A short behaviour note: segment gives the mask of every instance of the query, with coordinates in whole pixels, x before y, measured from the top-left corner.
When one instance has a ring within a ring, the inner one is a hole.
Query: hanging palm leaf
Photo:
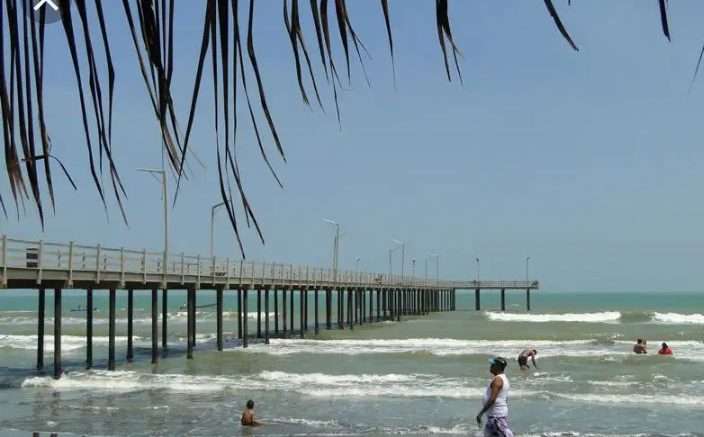
[[[209,52],[214,92],[216,151],[220,195],[225,203],[234,233],[243,254],[238,215],[243,214],[247,225],[252,226],[263,243],[263,235],[245,191],[237,159],[238,105],[243,94],[249,121],[261,156],[279,185],[283,186],[267,153],[273,146],[284,163],[287,157],[266,94],[264,74],[258,63],[254,37],[255,1],[251,0],[241,12],[239,0],[203,0],[203,29],[185,132],[180,129],[171,88],[174,69],[174,18],[176,13],[175,0],[122,0],[124,21],[108,22],[102,8],[108,2],[79,0],[59,0],[60,16],[77,91],[89,170],[100,199],[107,211],[106,191],[103,175],[107,169],[113,194],[125,222],[127,217],[124,205],[126,194],[115,160],[112,141],[114,90],[117,79],[112,58],[110,31],[119,33],[121,25],[127,28],[136,56],[136,62],[161,134],[163,151],[177,180],[175,203],[182,182],[187,176],[188,157],[193,155],[190,146],[206,58]],[[31,197],[43,226],[45,216],[41,187],[44,183],[53,211],[57,208],[50,162],[56,162],[75,189],[73,180],[59,159],[51,154],[51,143],[44,102],[44,39],[46,16],[43,8],[32,21],[27,1],[3,0],[0,10],[0,105],[6,174],[18,217],[26,199]],[[337,27],[348,83],[352,81],[350,49],[354,50],[365,80],[370,85],[364,58],[371,58],[353,25],[346,0],[334,0],[332,7],[327,0],[308,0],[312,26],[309,34],[314,34],[326,83],[331,87],[338,123],[342,123],[338,90],[342,87],[333,49],[331,28]],[[305,42],[299,0],[282,0],[284,24],[293,56],[293,70],[304,105],[310,105],[311,88],[320,109],[325,107],[316,75],[317,68]],[[451,31],[448,0],[436,0],[436,28],[447,80],[462,79],[459,59],[461,53]],[[381,19],[386,33],[394,80],[396,76],[395,54],[389,0],[380,0]],[[578,49],[562,22],[551,0],[543,1],[559,32],[574,50]],[[666,0],[659,0],[662,32],[670,39]],[[241,40],[239,12],[246,14],[246,42]],[[0,192],[0,209],[7,215],[4,199]],[[452,56],[455,73],[451,73],[448,50]]]

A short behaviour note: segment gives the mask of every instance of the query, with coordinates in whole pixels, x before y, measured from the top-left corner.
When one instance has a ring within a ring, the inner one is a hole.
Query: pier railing
[[[361,272],[282,263],[249,261],[219,257],[205,257],[180,253],[164,253],[145,249],[139,250],[78,244],[73,242],[61,243],[40,240],[36,241],[10,238],[4,235],[0,239],[0,285],[8,286],[8,270],[32,271],[39,284],[47,272],[64,272],[70,285],[77,275],[90,275],[99,283],[107,275],[124,283],[126,276],[133,278],[141,275],[144,283],[157,277],[162,277],[164,282],[184,282],[186,278],[210,284],[303,284],[314,286],[334,286],[338,285],[355,286],[449,288],[538,288],[538,281],[447,281],[369,272]]]

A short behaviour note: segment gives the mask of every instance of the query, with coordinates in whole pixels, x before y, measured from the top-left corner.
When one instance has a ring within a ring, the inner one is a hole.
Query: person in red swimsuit
[[[663,342],[661,346],[661,348],[658,352],[659,355],[672,355],[673,353],[671,348],[664,342]]]

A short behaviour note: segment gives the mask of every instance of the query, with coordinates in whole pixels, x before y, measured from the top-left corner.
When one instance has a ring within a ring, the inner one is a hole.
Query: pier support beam
[[[192,347],[195,348],[196,346],[196,342],[197,320],[197,298],[196,289],[193,289],[192,294],[192,316],[191,320],[192,326]]]
[[[476,289],[475,290],[475,310],[480,312],[481,308],[480,293],[480,289],[478,288]]]
[[[319,335],[319,288],[315,288],[314,295],[314,331],[315,335]]]
[[[237,329],[238,334],[238,338],[241,339],[243,338],[242,312],[242,289],[238,287],[237,292],[237,311],[238,331]]]
[[[62,373],[61,350],[61,344],[62,312],[62,292],[61,288],[55,288],[54,293],[54,329],[53,333],[54,337],[54,378],[59,379]]]
[[[115,323],[116,301],[116,292],[115,288],[110,288],[108,293],[108,304],[109,308],[108,315],[108,370],[115,370]]]
[[[295,323],[295,316],[294,295],[294,291],[295,290],[291,289],[289,298],[290,308],[290,329],[291,335],[294,335],[295,326],[294,321]]]
[[[300,313],[299,317],[300,337],[302,339],[304,338],[306,318],[306,310],[305,297],[307,290],[303,287],[301,287],[299,295],[299,301]]]
[[[190,287],[187,291],[187,301],[186,305],[187,319],[187,334],[186,338],[187,348],[187,359],[193,359],[193,346],[192,337],[195,335],[193,331],[193,325],[192,321],[194,304],[194,298],[195,290]]]
[[[326,303],[325,301],[326,309],[326,330],[330,330],[332,326],[331,320],[332,302],[332,289],[329,288],[325,290],[325,297]]]
[[[287,330],[287,292],[286,288],[283,288],[282,293],[282,318],[283,332],[284,336],[286,336]]]
[[[44,347],[45,301],[45,288],[40,288],[38,292],[38,306],[37,329],[37,346],[36,367],[38,371],[44,368]]]
[[[527,288],[526,291],[526,310],[529,311],[531,310],[531,303],[530,288]]]
[[[274,331],[275,335],[279,335],[279,314],[278,295],[278,291],[275,287],[273,290],[274,300]]]
[[[127,346],[126,359],[129,363],[133,361],[133,293],[133,289],[127,289]],[[92,309],[86,309],[90,312],[92,312]]]
[[[337,290],[337,320],[338,328],[340,329],[344,329],[343,310],[343,290],[339,288]]]
[[[506,310],[505,293],[505,289],[501,289],[501,311],[505,311]]]
[[[86,368],[89,369],[93,366],[93,309],[94,311],[93,302],[93,288],[88,288],[86,292],[86,361]]]
[[[223,288],[216,288],[216,324],[217,350],[222,352],[223,348]]]
[[[159,352],[158,347],[159,343],[158,328],[159,319],[158,314],[158,288],[153,288],[151,292],[151,363],[155,365],[158,361],[158,354]]]
[[[376,315],[377,313],[376,321],[379,322],[381,321],[381,289],[377,288],[376,291]]]
[[[168,326],[167,322],[168,318],[168,291],[165,287],[162,291],[162,354],[166,355],[168,351],[168,342],[167,344],[168,336]]]
[[[353,293],[354,293],[353,289],[349,288],[348,287],[347,294],[347,319],[348,325],[350,329],[354,329],[354,324],[353,303]]]
[[[308,331],[308,299],[309,289],[305,287],[303,297],[302,295],[303,301],[302,303],[303,307],[303,321],[302,321],[304,333]]]
[[[401,290],[397,290],[396,294],[397,304],[397,321],[401,321],[401,312],[402,308],[401,305],[402,305],[401,300],[401,295],[402,291]]]
[[[269,311],[270,313],[269,307],[270,309],[269,300],[269,290],[267,287],[264,292],[264,297],[265,325],[265,344],[269,344],[269,339],[270,335],[269,330]]]
[[[257,291],[257,327],[256,334],[257,338],[261,338],[262,337],[261,332],[261,305],[262,291],[259,287],[256,291]]]
[[[242,347],[247,348],[248,346],[248,289],[244,288],[242,291],[243,312],[243,316],[244,320],[243,322],[242,343]]]

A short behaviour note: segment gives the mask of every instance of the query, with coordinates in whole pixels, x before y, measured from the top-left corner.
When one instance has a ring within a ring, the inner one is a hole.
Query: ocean
[[[63,357],[66,374],[59,380],[52,379],[52,292],[47,292],[45,375],[35,371],[37,293],[29,291],[0,291],[0,436],[26,435],[31,431],[56,432],[61,435],[206,436],[259,435],[482,435],[473,420],[481,406],[481,395],[490,378],[487,359],[497,354],[509,359],[507,374],[511,382],[510,421],[516,436],[704,436],[704,310],[702,293],[591,293],[533,292],[531,313],[525,313],[524,293],[507,293],[507,313],[499,312],[498,292],[482,292],[483,311],[474,311],[474,294],[458,292],[457,311],[410,317],[342,330],[322,331],[316,338],[310,330],[306,339],[272,339],[270,346],[252,341],[248,350],[240,348],[236,339],[235,293],[225,293],[225,351],[216,351],[214,307],[198,309],[197,344],[192,361],[185,358],[185,293],[169,292],[169,354],[152,367],[150,363],[150,295],[135,291],[136,358],[132,364],[125,361],[126,335],[125,294],[118,294],[117,371],[107,372],[107,292],[95,291],[94,370],[85,371],[84,313],[70,310],[86,304],[82,291],[64,291]],[[239,427],[239,415],[248,399],[256,401],[256,415],[266,425],[246,430]],[[520,351],[530,346],[538,350],[538,367],[523,375],[514,360]],[[637,337],[647,338],[650,354],[638,357],[630,352]],[[656,356],[655,351],[663,340],[675,351],[672,357]],[[197,305],[215,303],[215,293],[201,292]],[[249,313],[250,333],[255,333],[255,313]]]

